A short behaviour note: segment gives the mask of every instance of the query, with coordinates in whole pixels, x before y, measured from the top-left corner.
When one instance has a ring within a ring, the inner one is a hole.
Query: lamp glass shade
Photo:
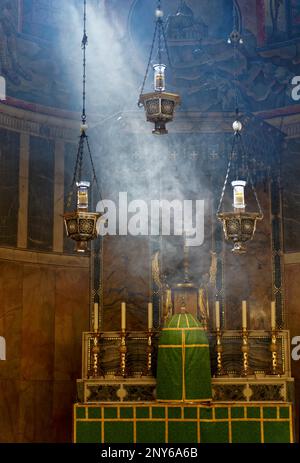
[[[245,209],[245,195],[244,191],[246,184],[246,182],[241,180],[237,180],[232,182],[233,192],[233,198],[234,202],[233,205],[235,209]]]
[[[166,65],[162,64],[156,64],[153,66],[154,72],[154,88],[156,92],[161,92],[165,91],[165,73]]]
[[[85,181],[81,181],[76,183],[77,187],[77,206],[78,210],[87,210],[88,208],[88,189],[90,186],[90,182]]]

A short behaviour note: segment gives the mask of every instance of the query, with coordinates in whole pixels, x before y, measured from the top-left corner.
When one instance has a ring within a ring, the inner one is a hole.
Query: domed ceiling
[[[212,0],[164,0],[163,7],[165,14],[167,39],[172,65],[167,71],[168,87],[170,91],[178,91],[182,96],[182,109],[197,111],[232,111],[234,107],[234,79],[236,74],[241,108],[251,111],[262,111],[294,104],[291,98],[291,78],[300,74],[298,43],[300,32],[300,13],[292,2]],[[29,104],[29,108],[35,109],[35,104],[67,110],[80,110],[81,68],[82,0],[58,1],[18,0],[0,1],[1,74],[7,79],[8,104]],[[89,0],[88,30],[89,34],[88,65],[88,93],[91,97],[88,103],[91,110],[96,113],[109,114],[116,110],[136,109],[136,102],[148,59],[154,27],[155,0]],[[233,46],[227,43],[227,39],[233,28],[233,10],[237,19],[237,25],[243,36],[244,43],[238,46],[236,62],[233,58]]]

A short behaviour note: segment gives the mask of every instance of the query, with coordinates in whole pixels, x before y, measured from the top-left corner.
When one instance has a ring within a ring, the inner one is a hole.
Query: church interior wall
[[[47,37],[39,37],[43,31],[51,36],[53,31],[34,25],[35,38],[27,34],[34,19],[31,8],[18,32],[20,50],[28,49],[28,55],[22,56],[19,64],[25,68],[26,59],[33,61],[32,71],[39,69],[32,82],[27,77],[11,78],[9,88],[13,95],[6,105],[0,104],[0,153],[1,159],[0,184],[2,189],[0,205],[0,334],[5,333],[9,362],[0,362],[0,442],[71,442],[72,405],[76,400],[76,379],[81,377],[81,333],[89,330],[90,316],[91,273],[89,257],[78,257],[69,241],[65,238],[62,217],[67,196],[78,126],[74,121],[74,103],[68,89],[62,85],[52,101],[52,88],[47,77],[44,96],[31,91],[31,87],[42,81],[44,75],[52,71],[61,80],[57,67],[51,68],[52,50],[47,44]],[[200,135],[205,138],[211,155],[217,146],[226,147],[224,139],[217,143],[213,138],[219,136],[225,125],[227,134],[230,128],[227,118],[214,128],[209,121],[209,130],[202,125],[206,107],[201,107],[192,122],[175,123],[171,147],[177,146],[177,155],[167,145],[163,149],[168,158],[161,164],[149,166],[151,180],[147,179],[136,150],[146,130],[142,124],[142,135],[128,133],[125,122],[121,122],[121,136],[108,144],[102,129],[95,135],[98,158],[108,148],[108,153],[96,165],[112,174],[103,180],[103,194],[117,198],[118,191],[125,191],[149,200],[151,192],[158,194],[158,184],[153,182],[154,173],[161,168],[166,192],[175,185],[207,200],[206,220],[208,243],[192,252],[191,270],[200,282],[210,270],[211,232],[211,217],[214,212],[211,196],[220,191],[221,184],[202,179],[209,173],[210,159],[205,151],[207,166],[200,159],[206,148],[200,144]],[[241,300],[249,301],[249,326],[254,329],[269,329],[271,300],[274,295],[274,251],[272,247],[272,175],[263,180],[258,179],[257,184],[265,219],[259,225],[255,240],[249,244],[247,255],[239,257],[238,264],[228,244],[217,243],[220,260],[222,264],[225,325],[228,329],[239,329]],[[103,241],[103,330],[117,330],[120,325],[120,302],[128,302],[128,323],[133,330],[144,330],[149,298],[152,292],[151,259],[154,248],[147,237],[105,237]],[[290,137],[281,158],[281,178],[282,210],[279,215],[283,220],[280,253],[282,269],[281,306],[283,317],[282,328],[289,328],[291,337],[300,336],[299,299],[300,250],[299,209],[299,139]],[[262,83],[257,90],[258,97],[252,107],[262,112],[265,106],[264,120],[268,120],[268,112],[276,111],[281,104],[288,108],[287,99],[278,89],[291,74],[281,79],[277,74],[271,88],[267,82],[270,69],[262,68],[260,76]],[[291,56],[297,66],[297,47],[294,43],[274,50],[271,38],[261,45],[268,64],[276,66],[281,57]],[[238,2],[248,31],[255,35],[259,30],[257,19],[251,12],[259,5],[264,7],[267,2]],[[170,272],[182,264],[181,243],[179,239],[165,259]],[[299,410],[300,385],[299,362],[292,361],[292,375],[295,379],[296,410]],[[189,161],[204,183],[204,187],[188,185]],[[255,83],[256,67],[245,85],[248,90]],[[201,99],[199,95],[189,100],[195,112]],[[125,1],[119,13],[120,18],[133,2]],[[150,149],[143,145],[141,149],[151,163]],[[295,124],[294,120],[283,129],[288,135]],[[270,124],[283,127],[279,116],[280,121],[269,118]],[[178,173],[174,167],[176,159],[182,170]],[[219,170],[223,175],[224,166],[219,159]],[[20,107],[9,104],[21,100]],[[186,81],[184,70],[179,82]],[[20,2],[14,1],[14,8],[19,8]],[[241,61],[247,67],[248,56]],[[29,110],[29,103],[35,105],[33,111]],[[45,53],[45,59],[40,60],[40,53]],[[166,243],[166,254],[171,250]],[[132,167],[132,177],[127,177]]]

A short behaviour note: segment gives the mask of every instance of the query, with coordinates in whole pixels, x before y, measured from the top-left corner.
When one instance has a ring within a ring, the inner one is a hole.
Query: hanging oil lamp
[[[246,252],[245,243],[253,239],[255,233],[257,221],[263,219],[263,214],[254,185],[252,180],[245,149],[241,134],[242,130],[242,123],[237,119],[233,124],[234,135],[232,149],[221,197],[217,213],[217,218],[222,222],[224,233],[226,240],[233,242],[234,246],[232,250],[235,254],[242,254]],[[225,212],[221,211],[223,203],[225,191],[233,168],[235,168],[235,176],[231,183],[233,198],[233,210]],[[246,210],[245,192],[248,185],[251,188],[258,208],[257,212],[250,212]]]
[[[86,100],[86,50],[88,39],[86,32],[86,0],[84,0],[84,29],[82,42],[83,58],[83,102],[81,120],[81,126],[80,135],[75,166],[71,188],[68,198],[67,207],[70,207],[74,195],[76,192],[76,210],[71,212],[65,212],[63,217],[67,236],[76,242],[75,248],[77,252],[86,252],[88,249],[88,243],[97,237],[97,230],[96,226],[97,222],[100,217],[99,213],[89,211],[89,190],[91,187],[91,181],[82,178],[82,169],[85,151],[92,166],[93,176],[92,183],[96,183],[99,191],[98,183],[87,134],[87,119],[85,106]]]
[[[251,176],[246,150],[243,142],[242,133],[243,126],[239,119],[239,109],[237,78],[237,50],[238,46],[243,45],[243,41],[238,23],[235,4],[233,7],[233,30],[228,39],[228,43],[233,45],[234,84],[236,119],[232,126],[234,133],[231,153],[228,164],[227,171],[217,213],[217,218],[222,222],[225,239],[234,243],[232,251],[236,254],[242,254],[246,252],[246,248],[245,243],[253,239],[256,229],[257,220],[263,220],[263,214]],[[233,197],[233,209],[228,211],[222,211],[223,202],[227,184],[231,180],[231,185]],[[257,207],[257,212],[249,212],[245,200],[245,192],[251,189],[255,199]],[[233,171],[233,178],[230,178]]]
[[[167,66],[162,63],[162,44],[164,43],[168,58],[169,63],[170,65],[170,61],[163,19],[163,12],[161,8],[161,1],[159,0],[155,14],[156,18],[156,24],[148,63],[138,103],[139,107],[144,106],[147,121],[154,123],[154,128],[152,132],[154,134],[160,135],[167,134],[166,124],[173,120],[175,109],[181,100],[179,95],[177,94],[166,92],[166,79],[165,75]],[[154,81],[154,92],[147,93],[143,93],[152,60],[153,51],[157,39],[158,43],[158,62],[153,65]]]

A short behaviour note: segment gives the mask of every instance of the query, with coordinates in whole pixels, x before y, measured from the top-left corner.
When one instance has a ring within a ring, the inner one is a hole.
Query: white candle
[[[247,328],[247,303],[246,301],[242,301],[242,328],[245,329]]]
[[[272,301],[271,304],[271,329],[274,330],[276,329],[276,312],[275,301]]]
[[[123,302],[121,305],[121,330],[124,331],[126,330],[126,303]]]
[[[98,312],[99,306],[98,308],[98,303],[94,303],[94,332],[97,332],[98,330],[98,316],[99,310]]]
[[[216,314],[215,312],[216,320],[216,329],[220,329],[220,302],[218,301],[216,301],[215,310],[216,308]]]
[[[151,331],[153,327],[153,305],[152,303],[148,303],[148,330]]]

